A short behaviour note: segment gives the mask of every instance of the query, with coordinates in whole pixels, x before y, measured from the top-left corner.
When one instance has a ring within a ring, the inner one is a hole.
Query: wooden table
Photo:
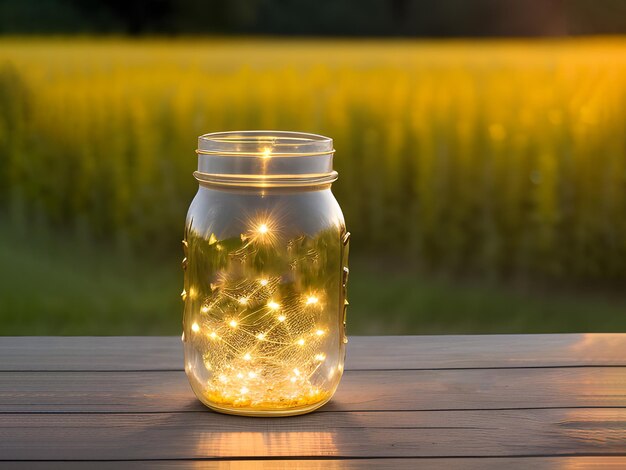
[[[180,339],[169,337],[0,337],[0,461],[0,468],[117,468],[124,466],[144,468],[221,468],[229,464],[235,468],[491,468],[626,468],[626,335],[581,334],[577,335],[380,337],[351,337],[345,374],[335,399],[316,413],[292,418],[247,418],[216,414],[203,407],[192,394],[184,373]]]

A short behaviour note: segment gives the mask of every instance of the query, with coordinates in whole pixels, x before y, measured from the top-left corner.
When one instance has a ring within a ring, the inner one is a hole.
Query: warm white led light
[[[271,299],[267,304],[268,307],[273,310],[276,310],[280,308],[280,304],[279,304]]]
[[[277,221],[269,214],[260,214],[257,216],[249,219],[249,231],[240,235],[241,240],[246,242],[246,247],[257,244],[261,244],[275,247],[279,239],[280,230]]]
[[[286,316],[284,315],[279,315],[277,318],[279,322],[284,322],[286,320]]]
[[[238,322],[235,320],[231,320],[229,323],[229,325],[233,328],[237,327],[238,326]]]
[[[201,329],[200,328],[198,324],[194,322],[191,327],[191,328],[193,332],[197,332]]]

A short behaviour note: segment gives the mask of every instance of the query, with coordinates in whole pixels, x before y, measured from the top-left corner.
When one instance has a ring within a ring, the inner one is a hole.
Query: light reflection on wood
[[[624,335],[620,334],[590,334],[588,333],[574,336],[577,340],[568,349],[565,353],[578,357],[582,356],[587,357],[591,360],[601,361],[607,365],[615,361],[622,363],[626,358],[626,341]]]
[[[596,410],[573,409],[568,412],[566,419],[559,421],[557,424],[559,428],[567,438],[578,441],[585,445],[592,446],[596,452],[600,452],[603,450],[614,452],[616,448],[620,448],[626,452],[626,415],[622,412],[612,409],[600,410]]]
[[[336,441],[337,430],[330,431],[307,431],[289,430],[273,431],[271,421],[260,421],[256,427],[253,423],[250,427],[260,429],[256,431],[224,432],[209,431],[200,433],[196,435],[195,455],[206,457],[215,457],[215,451],[219,448],[219,456],[260,457],[271,455],[289,456],[320,455],[320,448],[325,456],[335,456],[339,454]],[[276,420],[282,420],[290,418],[272,418]],[[327,466],[324,468],[338,468],[340,467]],[[247,421],[241,425],[246,426]]]

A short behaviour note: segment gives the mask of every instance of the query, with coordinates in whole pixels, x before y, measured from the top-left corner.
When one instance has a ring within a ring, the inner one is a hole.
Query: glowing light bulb
[[[249,361],[253,358],[251,356],[250,353],[246,353],[243,357],[244,360]]]
[[[217,333],[214,331],[212,331],[209,335],[210,338],[212,339],[216,339],[217,337]]]
[[[277,318],[279,322],[284,322],[286,320],[286,316],[284,315],[279,315]]]
[[[257,376],[258,375],[254,372],[248,372],[248,377],[252,379],[256,378]]]
[[[241,372],[236,374],[237,378],[242,379],[244,376]]]
[[[242,305],[246,305],[248,302],[248,298],[244,296],[245,297],[241,297],[238,299],[238,303]]]
[[[303,346],[305,344],[305,340],[301,338],[301,340],[300,338],[297,342],[298,345]]]
[[[324,361],[326,357],[325,354],[321,353],[315,355],[315,360],[319,362]]]
[[[191,327],[191,328],[193,332],[197,332],[201,329],[200,328],[198,324],[194,322]]]
[[[267,285],[269,281],[266,279],[261,279],[260,278],[259,283],[261,286],[265,286]]]
[[[295,378],[297,377],[291,377],[290,381],[293,383],[295,383],[297,379]]]
[[[207,306],[203,306],[201,307],[201,311],[202,313],[206,313],[211,309]]]
[[[300,372],[298,368],[294,368],[293,371],[296,376],[300,376]]]
[[[248,393],[249,389],[245,386],[240,389],[241,394],[245,394]]]
[[[273,310],[276,310],[280,308],[280,304],[279,304],[271,299],[267,304],[268,307]]]
[[[248,239],[250,243],[258,243],[273,246],[278,242],[278,232],[279,234],[278,226],[275,220],[273,220],[269,214],[259,214],[257,217],[251,218],[249,222],[250,230],[242,235],[242,240],[247,241]]]
[[[229,324],[232,328],[234,328],[238,326],[238,322],[234,319],[230,321]]]
[[[271,148],[267,147],[265,147],[262,152],[262,158],[271,158]]]
[[[261,340],[261,341],[265,339],[266,335],[264,333],[260,333],[256,335],[257,339]]]
[[[323,336],[325,333],[325,331],[320,329],[318,329],[315,334],[318,336]]]
[[[308,296],[306,300],[306,304],[308,305],[317,304],[318,302],[318,298],[315,296]]]

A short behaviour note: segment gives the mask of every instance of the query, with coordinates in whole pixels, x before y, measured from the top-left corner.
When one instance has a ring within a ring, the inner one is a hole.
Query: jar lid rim
[[[197,154],[236,156],[247,156],[256,157],[270,154],[274,156],[308,156],[329,154],[334,153],[332,138],[316,134],[288,131],[260,130],[249,130],[245,131],[227,131],[210,133],[199,136]]]

